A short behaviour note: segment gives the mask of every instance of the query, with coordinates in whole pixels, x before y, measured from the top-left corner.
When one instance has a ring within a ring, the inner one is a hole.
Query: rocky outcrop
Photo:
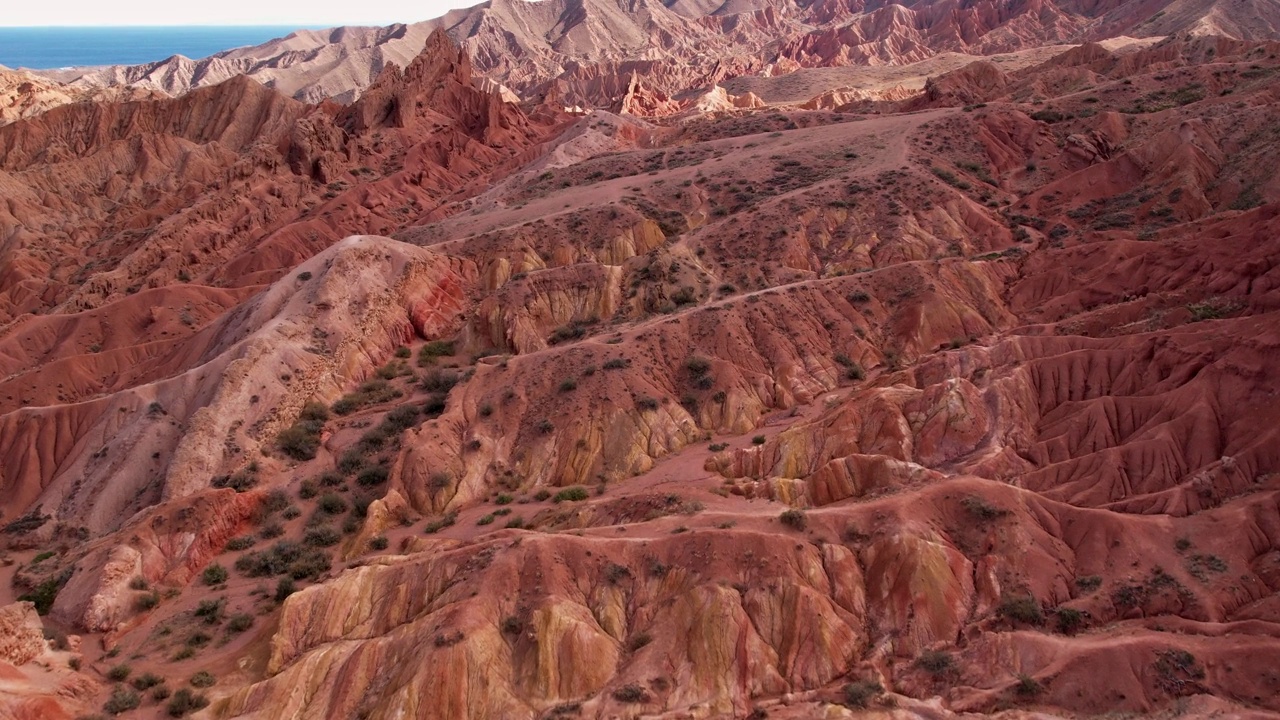
[[[43,636],[43,629],[34,604],[27,602],[17,602],[0,608],[0,660],[15,666],[22,666],[47,650],[47,643]]]

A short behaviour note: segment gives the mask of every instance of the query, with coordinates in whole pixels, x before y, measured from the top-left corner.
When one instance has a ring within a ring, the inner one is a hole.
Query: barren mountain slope
[[[729,110],[662,124],[598,110],[571,123],[547,108],[519,110],[473,90],[467,62],[440,38],[403,76],[391,71],[351,108],[309,107],[236,83],[236,104],[201,121],[201,92],[166,105],[103,107],[92,124],[62,110],[0,130],[8,184],[29,189],[5,229],[5,273],[25,273],[0,341],[8,371],[2,453],[26,471],[5,477],[5,579],[45,610],[53,646],[41,642],[25,605],[0,615],[19,641],[0,648],[0,709],[18,717],[70,717],[104,707],[143,718],[193,710],[223,718],[851,717],[868,709],[884,717],[1073,717],[1111,712],[1264,717],[1279,715],[1280,455],[1275,451],[1280,231],[1277,45],[1216,38],[1176,39],[1122,54],[1091,43],[1013,71],[980,61],[930,79],[921,95],[890,103],[855,99],[830,110]],[[203,154],[199,189],[179,170],[119,178],[117,187],[172,218],[247,196],[271,211],[271,227],[204,212],[201,227],[230,248],[177,281],[167,231],[93,205],[81,171],[149,141]],[[75,209],[119,236],[99,250],[56,219]],[[57,242],[69,248],[61,266],[30,249]],[[147,134],[121,133],[130,112]],[[48,226],[40,243],[11,239]]]
[[[609,108],[622,94],[632,73],[640,73],[654,90],[674,96],[743,76],[787,74],[801,68],[915,63],[946,52],[988,56],[1055,44],[1129,36],[1148,38],[1182,33],[1207,34],[1250,40],[1280,39],[1280,8],[1273,0],[1080,3],[1076,0],[954,3],[923,0],[908,3],[770,0],[730,3],[662,3],[654,0],[620,3],[616,0],[496,0],[425,22],[381,28],[341,28],[325,31],[303,31],[254,47],[229,50],[199,61],[178,56],[145,65],[50,72],[45,75],[70,83],[70,91],[123,85],[175,96],[243,74],[296,99],[315,103],[329,97],[346,103],[358,96],[388,64],[403,66],[416,57],[433,29],[444,29],[471,53],[481,74],[529,99],[542,94],[554,80],[566,103]]]

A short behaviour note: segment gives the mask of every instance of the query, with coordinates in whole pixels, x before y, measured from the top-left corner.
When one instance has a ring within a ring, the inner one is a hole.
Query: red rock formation
[[[1090,46],[1021,72],[979,63],[936,79],[921,105],[869,100],[860,113],[813,110],[713,113],[659,124],[602,112],[567,121],[558,89],[528,113],[475,86],[463,56],[438,33],[423,58],[384,73],[355,105],[302,106],[242,83],[221,91],[250,100],[236,122],[196,121],[217,93],[82,114],[68,107],[0,131],[13,156],[4,262],[11,319],[0,331],[0,446],[7,498],[2,538],[15,591],[51,604],[52,621],[90,630],[83,662],[104,674],[101,644],[176,685],[202,669],[214,674],[213,710],[228,717],[838,716],[859,705],[897,717],[970,713],[1272,713],[1280,575],[1276,382],[1280,186],[1268,170],[1280,157],[1272,127],[1280,71],[1266,44],[1177,39],[1125,54]],[[1015,43],[1077,11],[1029,5],[976,6],[954,41]],[[946,29],[932,6],[881,8],[828,3],[812,10],[849,23],[891,20],[922,35]],[[47,709],[35,659],[0,678],[23,691],[24,713]],[[583,45],[611,21],[588,3],[568,18]],[[64,698],[97,693],[58,661]],[[665,28],[702,10],[680,2],[654,12]],[[101,147],[78,144],[70,129],[93,119]],[[327,234],[368,227],[399,239],[357,233],[336,243]],[[752,21],[782,25],[786,18],[765,8]]]

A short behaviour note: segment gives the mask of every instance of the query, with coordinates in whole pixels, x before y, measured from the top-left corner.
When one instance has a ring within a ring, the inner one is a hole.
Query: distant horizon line
[[[211,23],[175,24],[115,24],[93,25],[89,24],[67,25],[0,25],[0,30],[39,29],[59,29],[57,30],[110,28],[117,29],[140,28],[191,28],[196,27],[219,28],[284,28],[307,29],[325,29],[337,27],[384,27],[397,24],[412,24],[432,19],[428,17],[426,20],[379,22],[321,23],[296,24],[285,22],[259,23],[247,24]]]

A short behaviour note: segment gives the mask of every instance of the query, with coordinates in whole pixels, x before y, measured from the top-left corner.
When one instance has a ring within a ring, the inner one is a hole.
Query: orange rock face
[[[679,63],[652,78],[578,63],[537,103],[513,104],[473,75],[496,67],[529,85],[563,58],[544,53],[465,53],[438,31],[407,65],[388,64],[353,103],[309,105],[242,78],[166,100],[62,107],[1,128],[0,437],[4,603],[0,613],[0,715],[69,718],[102,708],[141,717],[196,709],[217,718],[334,718],[935,717],[1070,717],[1114,712],[1263,717],[1280,712],[1274,666],[1280,659],[1280,455],[1277,440],[1280,185],[1272,174],[1280,68],[1270,43],[1186,36],[1115,51],[1090,43],[1018,70],[993,57],[935,77],[913,98],[831,86],[805,107],[765,106],[759,96],[674,92]],[[821,2],[794,14],[824,19],[801,38],[783,36],[796,17],[765,5],[716,15],[684,2],[648,8],[659,46],[675,53],[689,24],[746,42],[776,29],[775,69],[910,57],[947,48],[999,51],[1127,23],[1127,5],[935,8]],[[620,19],[589,3],[575,6],[562,55],[627,45]],[[465,31],[492,43],[499,17],[541,18],[554,4],[492,4]],[[596,92],[618,111],[564,112]]]

